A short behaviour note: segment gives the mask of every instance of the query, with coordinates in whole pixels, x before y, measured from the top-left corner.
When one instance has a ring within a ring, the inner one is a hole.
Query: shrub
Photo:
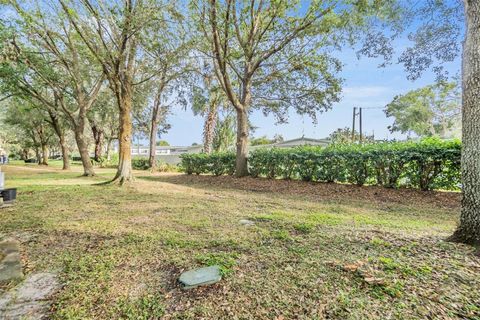
[[[146,170],[150,168],[149,161],[149,159],[147,158],[133,158],[132,161],[132,168],[138,170]]]
[[[204,154],[206,153],[194,154],[183,154],[180,156],[181,160],[181,164],[180,167],[182,171],[188,174],[192,174],[194,173],[198,175],[204,173],[210,173],[218,176],[219,175],[226,174],[233,175],[235,168],[235,154],[228,152],[219,152],[221,153]]]
[[[461,144],[458,140],[445,141],[433,138],[429,138],[416,142],[411,141],[403,142],[382,142],[363,144],[337,144],[326,147],[306,146],[288,149],[270,148],[260,148],[251,152],[249,156],[249,171],[252,176],[257,177],[293,179],[308,181],[352,183],[360,186],[366,184],[374,184],[390,188],[394,188],[402,186],[418,188],[425,190],[439,189],[452,190],[458,189],[460,185],[460,166]],[[235,155],[231,153],[214,153],[212,154],[186,154],[181,156],[182,161],[181,166],[183,171],[189,174],[197,174],[208,173],[216,175],[227,174],[233,174],[235,166]]]

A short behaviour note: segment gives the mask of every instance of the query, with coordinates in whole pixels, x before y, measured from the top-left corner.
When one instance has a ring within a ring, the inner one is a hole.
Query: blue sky
[[[340,102],[335,104],[331,110],[318,116],[318,122],[315,126],[309,117],[303,117],[291,112],[289,122],[285,124],[276,125],[273,116],[266,117],[259,111],[254,112],[251,117],[251,122],[258,128],[254,135],[257,137],[265,135],[272,138],[274,134],[281,134],[286,139],[291,139],[299,137],[303,134],[307,137],[316,138],[326,138],[330,133],[338,128],[351,127],[353,107],[374,108],[383,108],[395,95],[402,94],[414,89],[433,83],[435,78],[433,72],[426,72],[419,80],[412,82],[407,79],[402,65],[395,64],[382,68],[378,68],[380,60],[363,57],[358,60],[354,49],[345,49],[336,56],[345,64],[341,75],[344,79],[342,98]],[[195,117],[190,110],[183,110],[179,107],[174,107],[173,112],[169,119],[172,127],[168,133],[163,135],[162,139],[166,140],[172,145],[190,145],[194,142],[200,143],[202,139],[202,132],[203,118]],[[374,132],[377,139],[405,138],[407,136],[397,133],[391,134],[387,128],[393,122],[393,118],[387,118],[382,109],[364,109],[363,114],[363,127],[365,133],[370,134]],[[456,75],[460,69],[460,60],[458,59],[446,66],[451,75]],[[405,47],[406,39],[399,39],[396,47]]]

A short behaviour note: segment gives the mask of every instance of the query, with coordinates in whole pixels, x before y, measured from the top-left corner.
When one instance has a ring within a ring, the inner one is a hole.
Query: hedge
[[[403,187],[411,187],[426,190],[438,189],[451,190],[457,190],[460,186],[460,167],[461,143],[457,140],[443,140],[430,138],[415,142],[379,142],[360,145],[356,144],[331,145],[325,148],[308,146],[287,149],[269,148],[263,148],[252,151],[249,156],[249,171],[252,176],[257,177],[292,179],[300,179],[306,181],[333,182],[356,184],[360,186],[365,184],[385,186],[390,188]],[[217,154],[183,154],[181,166],[187,174],[197,174],[208,173],[217,175],[234,173],[235,157],[234,153],[221,153]]]
[[[218,176],[224,174],[234,175],[235,167],[235,154],[228,152],[218,152],[220,153],[204,154],[206,153],[194,154],[183,154],[180,156],[181,160],[181,169],[188,174],[192,174],[194,173],[198,175],[204,173],[208,173],[213,174]]]

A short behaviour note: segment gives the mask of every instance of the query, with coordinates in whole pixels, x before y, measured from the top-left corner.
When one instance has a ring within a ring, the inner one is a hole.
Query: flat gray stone
[[[26,279],[23,284],[18,290],[16,296],[16,301],[36,301],[49,299],[57,289],[59,287],[59,283],[58,279],[56,275],[51,273],[36,273]]]
[[[242,219],[238,222],[240,222],[240,224],[247,226],[251,226],[255,225],[255,222],[247,219]]]
[[[4,294],[0,296],[0,319],[29,319],[31,320],[44,319],[48,318],[49,309],[53,295],[60,287],[60,284],[57,275],[52,273],[44,272],[30,275],[26,280]]]
[[[4,318],[0,319],[23,320],[32,320],[47,319],[47,315],[49,307],[49,304],[45,302],[33,301],[35,302],[29,302],[19,303],[12,306],[6,309],[3,313]],[[2,315],[2,311],[0,309],[0,315]]]
[[[0,282],[6,282],[24,277],[23,276],[20,253],[19,252],[19,242],[13,239],[7,239],[0,242]]]
[[[221,278],[220,266],[211,266],[208,267],[187,271],[181,274],[179,280],[183,285],[183,289],[191,289],[200,286],[208,285],[213,284],[220,281],[222,277]]]

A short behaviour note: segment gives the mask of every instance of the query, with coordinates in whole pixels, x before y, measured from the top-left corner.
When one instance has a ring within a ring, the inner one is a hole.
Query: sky
[[[370,135],[374,133],[376,139],[405,139],[407,135],[398,133],[390,133],[387,127],[393,123],[393,118],[386,118],[383,108],[397,95],[434,83],[435,75],[431,72],[425,72],[421,78],[415,81],[407,80],[407,75],[402,65],[393,64],[384,68],[377,67],[383,61],[365,57],[357,58],[356,50],[352,48],[347,48],[338,53],[337,57],[343,62],[344,66],[340,76],[344,79],[341,101],[334,104],[332,109],[318,116],[318,122],[315,126],[308,116],[301,117],[294,112],[290,113],[288,124],[276,124],[273,116],[265,117],[261,111],[255,111],[251,116],[251,122],[257,128],[254,134],[255,137],[266,136],[271,138],[276,134],[281,134],[285,140],[293,139],[303,136],[310,138],[325,138],[337,128],[352,127],[352,107],[370,108],[363,110],[363,133]],[[162,140],[166,140],[172,145],[189,145],[202,142],[203,118],[199,116],[194,116],[190,110],[184,110],[180,107],[174,107],[168,121],[172,126],[169,132],[162,136]],[[458,74],[460,67],[460,58],[445,67],[453,75]],[[405,39],[399,39],[397,46],[404,47],[407,43]]]

